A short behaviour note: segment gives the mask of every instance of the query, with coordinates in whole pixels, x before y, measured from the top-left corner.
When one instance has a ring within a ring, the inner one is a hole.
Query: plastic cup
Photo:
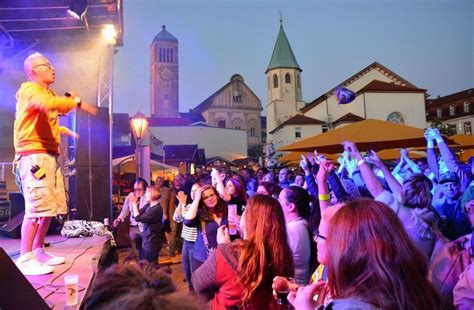
[[[228,206],[228,210],[229,224],[228,222],[229,230],[229,234],[232,235],[236,235],[237,233],[237,223],[235,223],[235,219],[237,218],[237,205],[235,204],[229,204]]]
[[[79,275],[66,275],[64,278],[65,283],[66,297],[66,305],[69,306],[77,305],[78,301],[78,285]]]

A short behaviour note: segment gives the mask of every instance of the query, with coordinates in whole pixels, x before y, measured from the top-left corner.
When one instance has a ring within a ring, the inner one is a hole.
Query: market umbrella
[[[312,151],[315,149],[321,153],[341,153],[343,150],[341,143],[345,141],[351,141],[357,144],[360,151],[392,149],[392,148],[425,146],[424,130],[406,125],[397,124],[390,122],[372,119],[368,119],[347,126],[329,131],[303,140],[278,149],[278,151]],[[455,143],[447,139],[446,143]]]
[[[399,147],[398,149],[388,149],[377,152],[378,157],[383,160],[396,160],[400,158],[401,156]],[[421,151],[417,150],[410,149],[408,150],[409,156],[409,158],[412,159],[426,158],[426,152]]]
[[[112,163],[113,169],[119,169],[121,173],[136,173],[136,163],[134,154],[129,156],[125,156],[120,158],[113,159]],[[177,167],[176,167],[153,160],[150,160],[150,165],[151,165],[150,169],[152,172],[160,170],[165,170],[178,171]]]
[[[286,154],[281,157],[278,158],[278,161],[282,163],[295,164],[299,164],[299,163],[301,159],[301,155],[305,155],[308,153],[306,152],[292,152]],[[321,154],[323,155],[327,158],[331,160],[335,160],[338,158],[339,154]]]

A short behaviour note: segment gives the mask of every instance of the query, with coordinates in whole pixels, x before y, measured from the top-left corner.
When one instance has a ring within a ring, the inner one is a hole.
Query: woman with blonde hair
[[[328,278],[327,283],[321,282],[299,289],[297,294],[290,294],[289,300],[298,309],[313,309],[319,304],[311,299],[316,293],[323,297],[326,288],[333,300],[326,308],[337,309],[346,309],[350,308],[365,309],[439,309],[440,300],[437,292],[427,280],[428,268],[427,259],[415,246],[407,234],[397,215],[383,203],[369,199],[360,199],[349,202],[341,207],[328,222],[327,231],[320,231],[317,239],[318,245],[318,260],[328,268]]]
[[[221,243],[215,253],[198,269],[193,274],[192,280],[196,291],[208,295],[212,298],[211,309],[229,309],[229,307],[240,307],[244,309],[277,309],[272,293],[272,280],[276,275],[283,276],[293,276],[293,267],[292,254],[287,241],[286,228],[283,212],[277,200],[271,197],[257,194],[248,200],[246,210],[242,216],[240,225],[245,237],[231,243],[226,227],[220,227],[218,239]]]

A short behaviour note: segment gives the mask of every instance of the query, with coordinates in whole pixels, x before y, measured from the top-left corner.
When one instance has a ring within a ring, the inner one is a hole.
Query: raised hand
[[[80,108],[82,110],[92,115],[96,115],[98,111],[97,107],[91,105],[86,102],[82,102]]]
[[[301,155],[300,165],[299,166],[306,172],[304,173],[309,172],[309,167],[307,159],[304,155]]]
[[[183,191],[179,191],[177,195],[176,196],[176,197],[178,200],[182,205],[186,205],[187,200],[187,196]]]
[[[368,152],[367,159],[368,162],[371,163],[380,168],[383,164],[382,160],[379,157],[375,151],[372,150]]]
[[[229,243],[231,242],[230,238],[229,231],[226,225],[223,225],[219,227],[217,231],[217,237],[216,237],[218,245],[219,244],[225,243]]]
[[[323,181],[327,180],[331,172],[334,168],[334,166],[332,162],[328,160],[325,160],[320,162],[320,166],[318,171],[317,176],[318,181]]]
[[[194,200],[200,201],[202,196],[203,191],[204,191],[203,187],[199,187],[201,188],[197,189],[194,195]]]
[[[355,143],[354,143],[350,141],[346,141],[342,143],[343,146],[345,151],[347,151],[351,157],[356,159],[358,160],[362,159],[362,157]]]
[[[130,192],[127,197],[131,203],[132,203],[136,204],[137,202],[137,198],[134,194],[133,192]]]

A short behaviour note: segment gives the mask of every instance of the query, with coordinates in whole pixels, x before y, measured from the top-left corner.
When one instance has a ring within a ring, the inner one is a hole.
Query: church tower
[[[270,132],[284,122],[296,114],[304,105],[302,98],[301,75],[302,70],[299,66],[288,40],[282,25],[282,21],[280,18],[280,27],[278,35],[269,65],[266,72],[268,83],[268,102],[266,107],[267,123],[267,141],[272,142]]]
[[[155,37],[151,45],[150,50],[151,59],[150,64],[150,68],[151,78],[150,82],[151,96],[151,115],[155,117],[164,118],[179,118],[179,87],[178,70],[179,66],[178,59],[178,40],[166,30],[166,26],[164,24],[161,31]]]

